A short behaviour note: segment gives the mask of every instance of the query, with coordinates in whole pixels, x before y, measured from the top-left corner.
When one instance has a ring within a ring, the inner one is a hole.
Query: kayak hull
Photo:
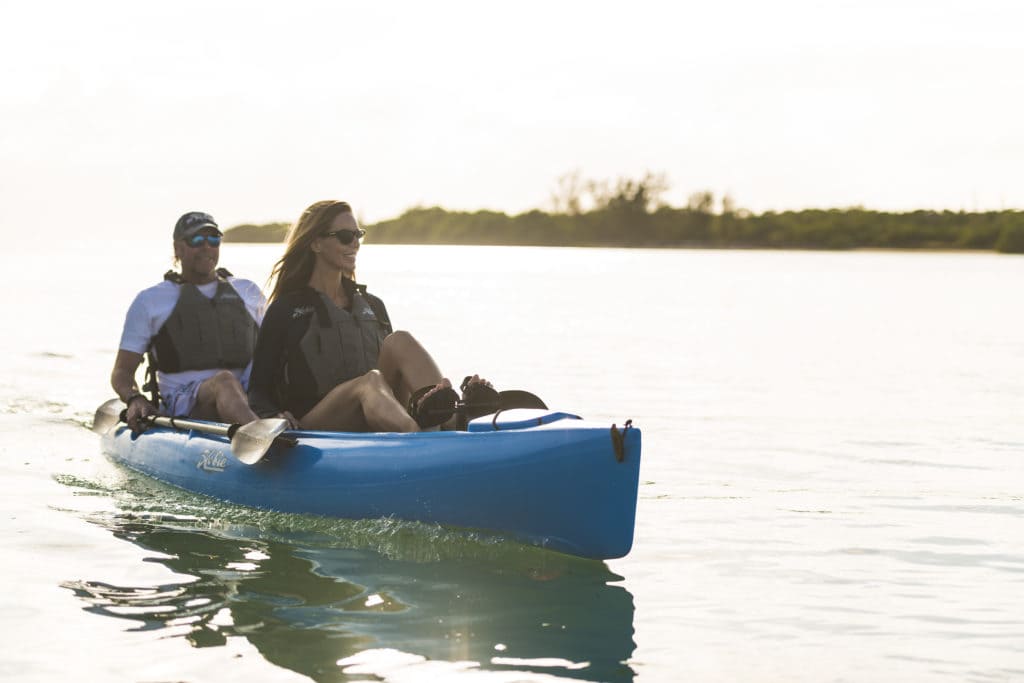
[[[389,517],[486,531],[523,542],[587,558],[610,559],[624,556],[632,547],[642,438],[637,428],[612,428],[551,411],[512,410],[474,420],[467,432],[369,433],[293,431],[286,434],[298,440],[295,446],[274,446],[260,462],[248,466],[234,458],[227,438],[197,431],[155,427],[135,436],[124,425],[103,436],[102,450],[114,461],[163,482],[191,491],[242,505],[285,512],[353,519]]]

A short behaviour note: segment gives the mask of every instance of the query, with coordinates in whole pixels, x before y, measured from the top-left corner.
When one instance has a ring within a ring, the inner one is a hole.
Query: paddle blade
[[[275,438],[287,429],[288,423],[285,419],[268,418],[253,421],[240,427],[234,434],[231,440],[231,450],[238,460],[248,465],[255,464],[261,460],[274,442]]]
[[[536,395],[524,390],[505,390],[499,392],[499,406],[501,410],[524,408],[535,409],[547,409],[546,404]]]
[[[119,423],[123,404],[119,398],[114,398],[104,402],[96,411],[91,430],[98,434],[106,434]]]

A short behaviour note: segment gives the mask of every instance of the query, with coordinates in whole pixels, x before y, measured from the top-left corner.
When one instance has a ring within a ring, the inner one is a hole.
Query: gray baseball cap
[[[222,234],[217,224],[211,215],[203,212],[193,211],[182,215],[178,220],[175,226],[172,239],[177,240],[188,238],[205,228],[212,228],[216,231],[218,235]]]

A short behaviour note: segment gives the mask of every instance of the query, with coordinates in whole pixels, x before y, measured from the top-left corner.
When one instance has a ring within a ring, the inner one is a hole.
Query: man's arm
[[[136,372],[143,359],[142,354],[120,349],[117,354],[111,376],[111,386],[127,407],[127,423],[134,431],[138,431],[139,425],[139,419],[156,413],[156,407],[140,392],[135,379]]]

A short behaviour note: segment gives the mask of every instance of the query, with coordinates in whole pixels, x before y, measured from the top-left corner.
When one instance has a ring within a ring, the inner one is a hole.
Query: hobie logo
[[[219,450],[206,449],[200,455],[200,459],[197,463],[197,468],[209,472],[223,472],[228,463],[227,457]]]

